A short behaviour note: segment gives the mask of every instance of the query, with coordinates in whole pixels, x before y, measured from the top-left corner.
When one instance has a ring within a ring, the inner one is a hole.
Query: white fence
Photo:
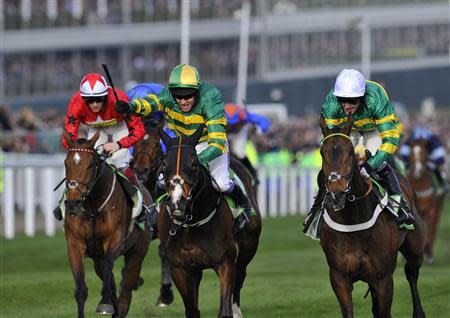
[[[64,184],[56,192],[52,191],[64,176],[64,154],[54,155],[31,155],[6,155],[2,164],[3,172],[3,191],[1,195],[1,207],[0,234],[8,239],[12,239],[16,233],[23,233],[28,236],[32,236],[41,231],[50,236],[55,234],[56,228],[61,226],[54,218],[52,212],[61,197]],[[263,217],[272,217],[301,214],[305,214],[311,205],[316,191],[316,182],[317,170],[307,170],[294,167],[289,168],[283,167],[259,167],[260,184],[258,190],[258,201]]]

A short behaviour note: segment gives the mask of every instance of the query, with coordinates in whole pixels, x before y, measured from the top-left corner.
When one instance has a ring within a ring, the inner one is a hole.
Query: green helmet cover
[[[186,64],[182,64],[175,66],[170,75],[168,87],[171,88],[188,88],[199,89],[201,84],[201,80],[198,72],[196,68],[190,65]]]

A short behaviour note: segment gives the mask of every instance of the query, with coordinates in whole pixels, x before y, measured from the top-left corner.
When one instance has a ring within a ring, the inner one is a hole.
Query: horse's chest
[[[207,244],[193,244],[185,243],[170,247],[169,247],[168,251],[169,257],[169,261],[173,264],[177,266],[188,267],[210,267],[211,265],[221,263],[224,256],[223,249],[216,249],[206,245]]]

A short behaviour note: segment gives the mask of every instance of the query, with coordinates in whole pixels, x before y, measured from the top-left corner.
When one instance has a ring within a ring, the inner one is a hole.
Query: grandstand
[[[117,86],[122,88],[129,81],[142,81],[165,82],[172,66],[179,62],[180,16],[180,0],[97,0],[93,1],[71,0],[4,0],[3,4],[2,93],[5,102],[16,107],[26,104],[59,105],[62,112],[68,99],[76,88],[82,74],[91,71],[101,71],[100,63],[108,63]],[[360,67],[362,56],[362,21],[369,28],[373,74],[389,71],[444,69],[444,78],[449,72],[449,6],[446,1],[428,0],[396,0],[392,1],[378,0],[279,0],[252,1],[248,70],[250,102],[263,103],[272,102],[269,93],[263,95],[264,83],[332,77],[344,66]],[[191,0],[190,4],[191,28],[190,62],[198,67],[204,79],[220,85],[227,99],[233,99],[237,72],[239,44],[239,13],[241,1],[219,0]],[[316,92],[307,91],[313,96],[307,102],[319,106],[318,96],[323,95],[322,87]],[[293,89],[286,89],[284,102],[293,110],[292,99]],[[437,95],[438,105],[450,104],[448,94]],[[413,96],[417,104],[426,96]],[[387,83],[392,91],[394,83]],[[413,86],[408,91],[417,92]]]

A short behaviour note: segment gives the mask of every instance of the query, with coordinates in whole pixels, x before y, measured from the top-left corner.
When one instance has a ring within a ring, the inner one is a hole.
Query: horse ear
[[[201,124],[193,134],[189,136],[189,140],[192,145],[197,145],[198,141],[201,137],[203,133],[205,126],[204,124]]]
[[[322,131],[322,134],[325,136],[327,136],[329,132],[329,130],[325,121],[325,119],[323,115],[321,115],[319,122],[320,127]]]
[[[346,123],[343,127],[344,131],[345,134],[350,135],[351,129],[353,125],[354,121],[353,116],[351,114],[347,117],[347,121]]]
[[[71,134],[65,129],[63,129],[63,137],[69,146],[69,148],[73,148],[74,142],[71,137]]]
[[[100,130],[97,130],[93,137],[87,141],[89,142],[87,143],[89,148],[93,148],[98,139],[100,135]]]
[[[166,146],[166,147],[170,147],[173,143],[173,139],[175,138],[172,138],[166,133],[162,127],[158,127],[158,131],[159,135],[161,138],[163,142]]]

